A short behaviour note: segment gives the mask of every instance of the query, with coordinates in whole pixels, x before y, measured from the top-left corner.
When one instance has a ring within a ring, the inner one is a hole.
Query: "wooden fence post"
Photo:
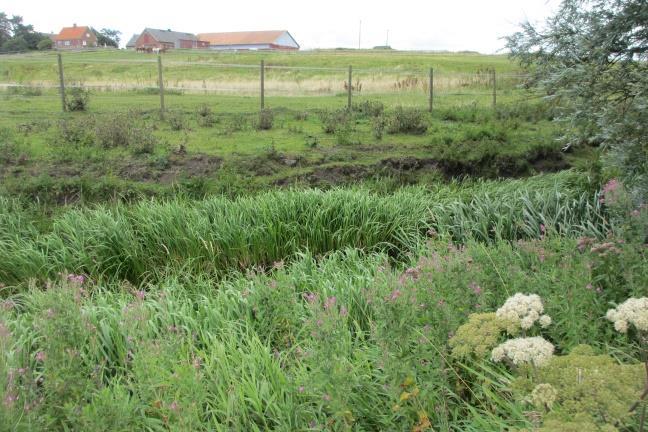
[[[158,60],[157,58],[158,68],[158,79],[159,83],[160,101],[160,116],[163,117],[164,115],[165,110],[164,93],[164,88],[163,77],[162,64],[161,55],[158,54]]]
[[[429,112],[433,111],[434,88],[434,72],[433,68],[430,68],[429,73]]]
[[[265,109],[265,67],[264,60],[261,60],[260,67],[260,109],[263,110]]]
[[[352,111],[352,66],[349,66],[348,73],[348,98],[347,107],[348,111]]]
[[[59,73],[60,93],[63,113],[67,110],[66,103],[65,87],[64,80],[64,75],[62,59],[61,53],[57,53],[58,61],[58,69]]]
[[[492,75],[492,82],[493,86],[492,91],[492,102],[493,108],[496,108],[497,90],[496,72],[493,68]]]

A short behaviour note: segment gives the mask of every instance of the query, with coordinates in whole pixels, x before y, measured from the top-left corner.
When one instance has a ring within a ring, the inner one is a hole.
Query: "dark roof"
[[[139,38],[140,34],[134,34],[129,40],[126,45],[126,47],[134,47],[136,44],[137,39]]]
[[[186,40],[197,41],[198,39],[195,34],[181,32],[177,32],[169,30],[154,29],[150,28],[146,28],[143,32],[147,32],[150,34],[159,42],[171,43],[177,46],[180,40]]]

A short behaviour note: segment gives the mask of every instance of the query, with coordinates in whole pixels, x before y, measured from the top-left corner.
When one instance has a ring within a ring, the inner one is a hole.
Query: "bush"
[[[105,149],[121,147],[125,148],[129,148],[136,154],[148,154],[152,153],[157,142],[157,140],[153,134],[151,129],[138,123],[133,115],[129,114],[119,114],[112,116],[108,116],[100,120],[95,122],[95,143]]]
[[[320,113],[319,118],[322,123],[323,131],[327,134],[332,134],[336,132],[338,128],[342,127],[348,123],[349,119],[348,111],[343,109],[328,111],[324,111]]]
[[[272,129],[274,121],[274,114],[272,110],[268,109],[262,109],[259,114],[258,121],[256,124],[256,130],[268,130]]]
[[[182,113],[178,112],[168,112],[166,118],[168,123],[172,131],[179,131],[185,129],[185,122]]]
[[[376,140],[382,140],[384,133],[386,125],[386,121],[385,117],[381,115],[382,116],[375,117],[372,125],[373,129],[372,128],[373,135]]]
[[[23,146],[23,142],[16,136],[12,130],[6,127],[2,127],[0,130],[0,162],[5,163],[10,163],[18,160],[22,157],[21,148]]]
[[[66,90],[65,106],[67,111],[86,111],[88,107],[90,96],[89,90],[88,90],[81,86],[76,86]]]
[[[74,118],[61,120],[58,124],[58,129],[53,144],[58,147],[72,148],[77,150],[81,148],[93,145],[95,138],[94,133],[95,121],[95,117],[87,117],[85,118]]]
[[[353,105],[353,112],[362,117],[376,117],[381,116],[384,112],[384,106],[383,102],[366,100],[364,101]]]
[[[198,108],[197,113],[198,120],[198,125],[202,127],[213,127],[216,122],[216,119],[212,110],[208,105],[203,105]]]
[[[45,50],[49,50],[53,48],[53,43],[51,39],[49,38],[48,38],[40,40],[37,45],[37,49],[42,51]]]
[[[425,121],[423,111],[413,108],[409,108],[397,107],[394,112],[387,117],[387,122],[386,127],[389,134],[405,133],[418,135],[423,134],[427,131],[428,127],[427,123]]]

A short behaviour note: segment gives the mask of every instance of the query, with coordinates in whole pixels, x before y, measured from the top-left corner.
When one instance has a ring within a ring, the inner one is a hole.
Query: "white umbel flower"
[[[529,330],[538,320],[543,329],[551,324],[551,318],[547,315],[543,315],[544,309],[541,298],[537,294],[526,295],[521,293],[518,293],[506,300],[503,306],[499,308],[496,312],[497,317],[515,322],[524,330]]]
[[[519,338],[508,340],[492,350],[491,355],[491,359],[497,363],[506,359],[516,366],[524,364],[532,364],[533,366],[540,367],[548,363],[553,355],[554,347],[552,344],[541,337],[531,337],[527,338]]]
[[[645,297],[641,298],[630,298],[616,308],[607,311],[606,318],[614,323],[615,330],[621,333],[627,333],[629,325],[633,325],[638,332],[648,332],[648,298]]]

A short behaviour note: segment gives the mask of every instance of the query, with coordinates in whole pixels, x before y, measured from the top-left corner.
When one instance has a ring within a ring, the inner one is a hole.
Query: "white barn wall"
[[[295,48],[299,48],[299,46],[296,42],[290,35],[288,32],[284,32],[280,37],[276,39],[275,44],[282,46],[285,46]]]

